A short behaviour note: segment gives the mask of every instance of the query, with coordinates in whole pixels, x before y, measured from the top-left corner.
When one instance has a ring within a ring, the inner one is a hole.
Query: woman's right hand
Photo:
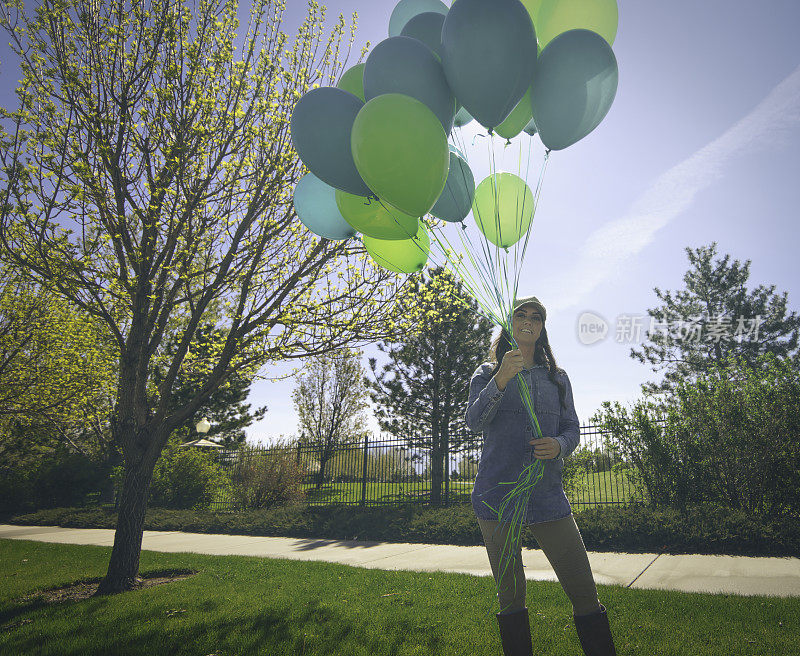
[[[513,379],[517,374],[523,370],[524,366],[522,352],[518,349],[514,349],[506,352],[503,357],[498,371],[495,376],[499,388],[503,390],[509,381]]]

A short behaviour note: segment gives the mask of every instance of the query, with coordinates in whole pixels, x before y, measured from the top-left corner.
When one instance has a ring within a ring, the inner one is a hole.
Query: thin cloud
[[[748,114],[719,137],[664,173],[642,194],[635,200],[627,214],[602,226],[589,235],[582,247],[577,264],[552,286],[560,291],[552,295],[554,310],[562,309],[577,304],[604,280],[616,274],[625,260],[637,254],[653,241],[657,231],[688,208],[698,194],[723,177],[723,166],[734,157],[781,143],[782,138],[800,123],[800,65],[780,83]]]

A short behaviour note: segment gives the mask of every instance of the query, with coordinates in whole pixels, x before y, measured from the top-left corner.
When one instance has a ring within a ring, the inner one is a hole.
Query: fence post
[[[362,490],[361,507],[365,507],[366,495],[367,469],[367,457],[368,437],[368,433],[364,433],[364,449],[362,471]]]

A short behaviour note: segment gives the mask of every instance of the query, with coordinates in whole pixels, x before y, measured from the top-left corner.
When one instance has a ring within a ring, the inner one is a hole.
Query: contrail
[[[569,271],[564,272],[547,287],[554,290],[549,304],[558,310],[577,304],[601,282],[614,275],[625,260],[638,253],[653,240],[657,231],[688,208],[698,194],[723,177],[723,168],[727,161],[741,154],[758,151],[770,146],[779,146],[783,138],[800,124],[800,65],[772,90],[752,111],[717,138],[658,177],[650,187],[636,199],[626,215],[607,223],[590,234],[581,248],[576,265]]]

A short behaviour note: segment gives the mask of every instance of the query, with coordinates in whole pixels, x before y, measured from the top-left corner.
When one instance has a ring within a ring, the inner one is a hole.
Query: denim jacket
[[[514,487],[522,471],[534,461],[533,448],[529,443],[535,434],[523,402],[516,377],[501,391],[491,373],[495,366],[486,362],[477,368],[470,381],[469,398],[465,416],[466,425],[474,432],[483,431],[484,442],[477,474],[471,495],[472,506],[478,518],[498,520],[497,513],[483,503],[485,501],[498,511],[503,499]],[[560,454],[555,459],[541,459],[544,469],[541,479],[532,489],[522,524],[526,525],[569,517],[572,511],[562,485],[563,460],[574,451],[580,440],[579,421],[575,410],[571,384],[565,372],[555,375],[565,386],[565,409],[561,408],[557,386],[549,380],[547,366],[535,365],[530,369],[523,369],[522,374],[528,384],[536,416],[543,436],[556,438],[561,447]],[[502,517],[503,521],[511,521],[513,509],[509,503]],[[515,483],[510,485],[497,485],[509,481]]]

